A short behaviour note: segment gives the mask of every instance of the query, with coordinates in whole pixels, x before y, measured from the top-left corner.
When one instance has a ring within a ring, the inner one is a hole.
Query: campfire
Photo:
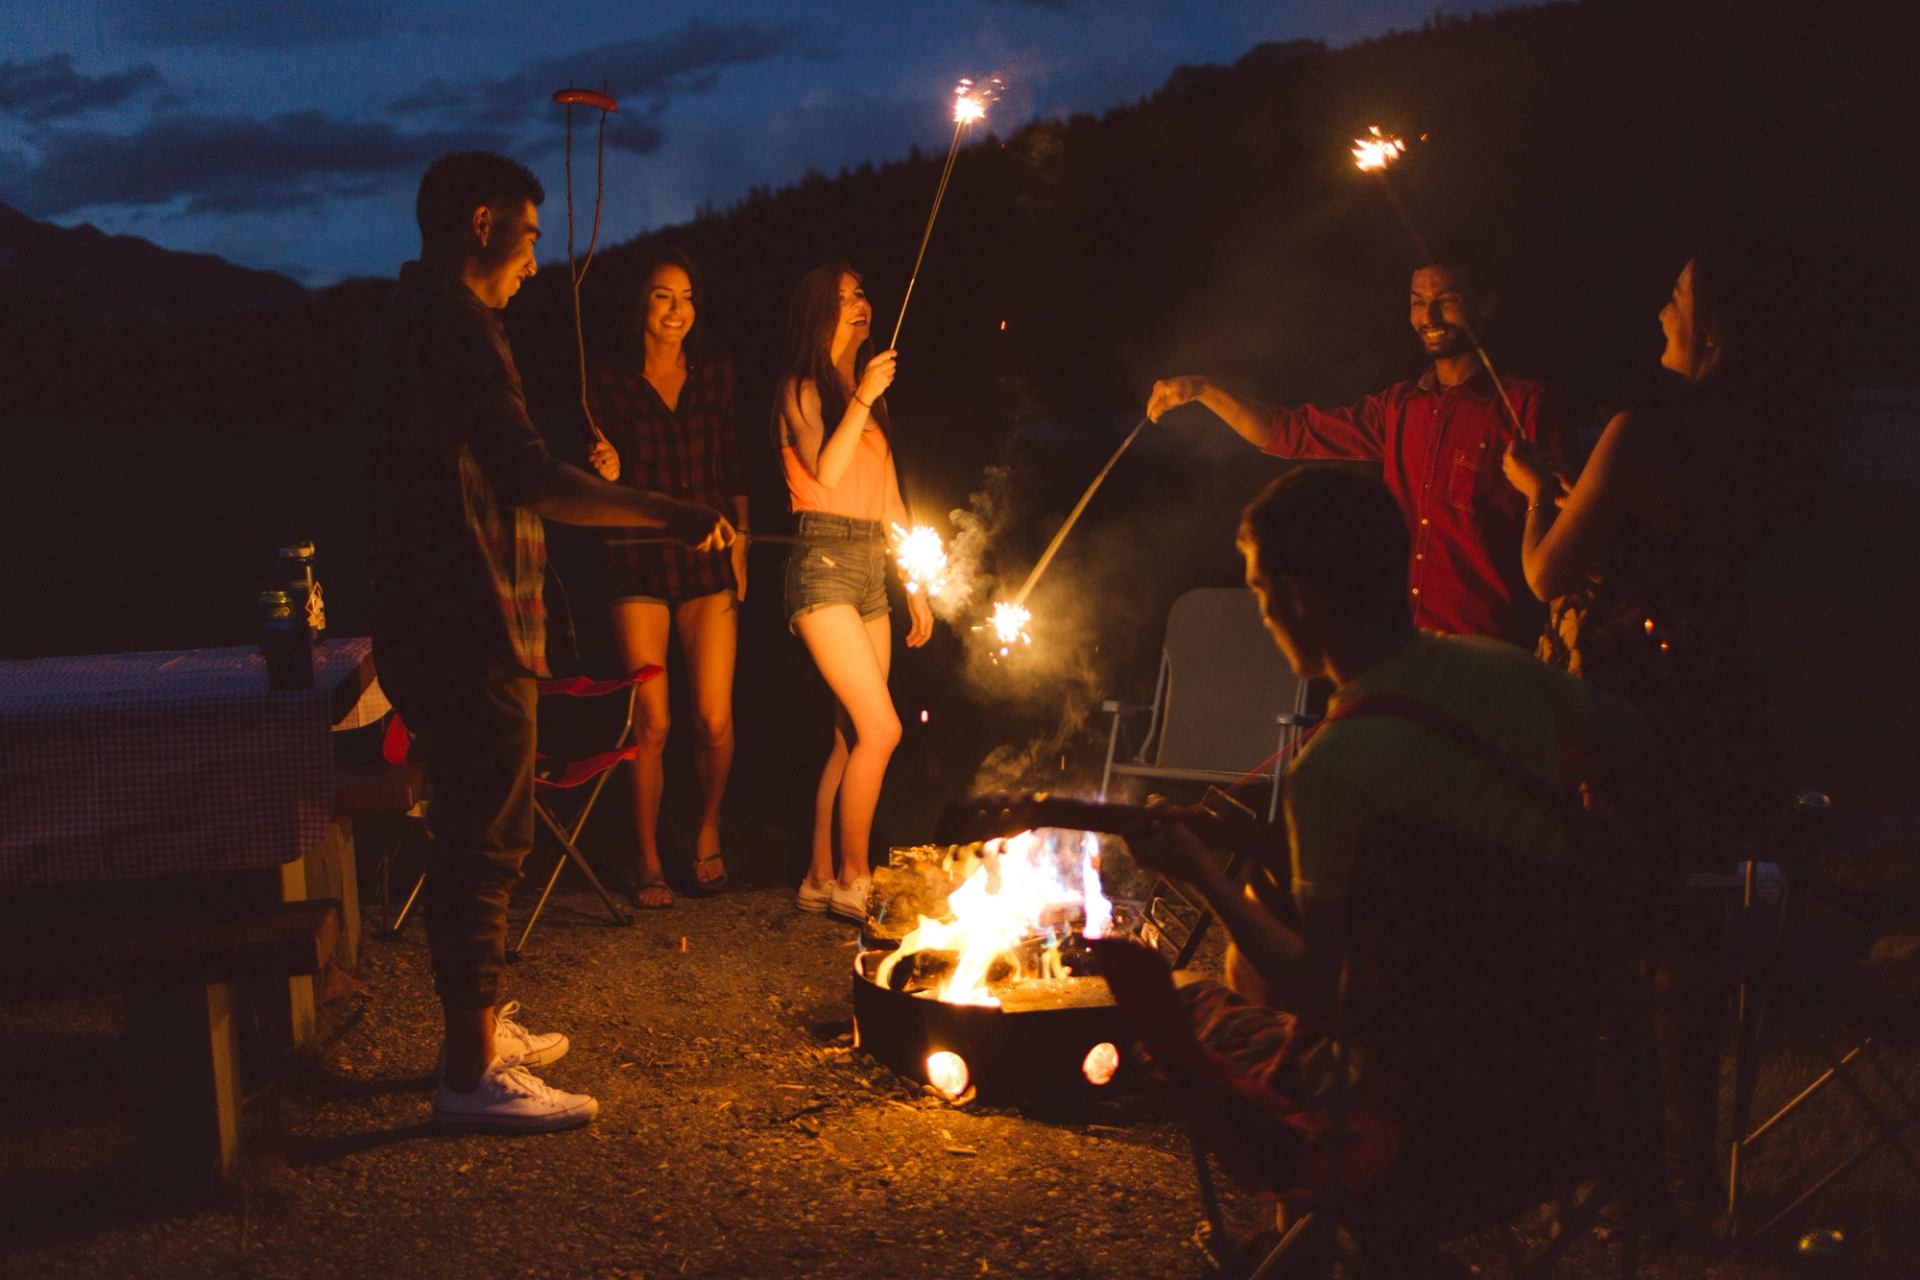
[[[1119,1018],[1105,984],[1093,971],[1086,943],[1114,930],[1114,908],[1102,891],[1099,873],[1100,837],[1088,832],[1043,827],[977,843],[894,848],[888,866],[877,869],[854,980],[855,1039],[861,1048],[898,1072],[925,1081],[951,1100],[973,1096],[1014,1099],[1099,1088],[1109,1083],[1121,1065]]]

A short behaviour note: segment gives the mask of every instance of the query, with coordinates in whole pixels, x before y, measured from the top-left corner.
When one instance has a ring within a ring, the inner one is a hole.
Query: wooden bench
[[[311,900],[277,904],[240,914],[169,911],[130,916],[101,916],[28,923],[0,933],[0,1004],[117,995],[125,999],[140,1180],[144,1191],[155,1200],[198,1198],[218,1188],[232,1169],[238,1145],[239,1103],[232,983],[253,979],[279,979],[320,973],[335,949],[343,917],[338,901]]]

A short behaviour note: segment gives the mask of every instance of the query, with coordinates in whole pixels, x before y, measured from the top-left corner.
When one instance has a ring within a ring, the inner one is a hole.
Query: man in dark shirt
[[[361,350],[356,397],[371,454],[373,639],[381,683],[422,747],[432,788],[426,910],[432,967],[445,1018],[445,1049],[434,1117],[448,1127],[511,1132],[543,1131],[587,1123],[598,1111],[594,1098],[553,1090],[529,1072],[564,1055],[569,1042],[557,1033],[531,1034],[495,1007],[504,966],[506,902],[532,843],[536,676],[546,675],[543,517],[579,524],[655,528],[688,545],[726,547],[736,535],[726,520],[710,508],[608,483],[552,458],[528,416],[520,378],[495,314],[534,272],[541,184],[526,168],[497,154],[471,152],[446,155],[429,167],[418,189],[421,258],[402,267],[398,287],[372,325]]]
[[[1460,251],[1450,251],[1412,273],[1409,318],[1431,364],[1417,379],[1396,383],[1350,407],[1276,406],[1238,397],[1199,375],[1157,381],[1146,410],[1156,421],[1169,410],[1197,400],[1265,453],[1292,459],[1344,459],[1377,463],[1405,518],[1411,540],[1407,591],[1414,622],[1419,628],[1453,634],[1494,636],[1532,647],[1545,616],[1524,581],[1519,554],[1527,504],[1514,492],[1501,493],[1502,457],[1516,431],[1561,458],[1570,456],[1563,426],[1543,405],[1541,384],[1520,378],[1502,377],[1511,416],[1475,347],[1470,328],[1484,323],[1491,311],[1492,293],[1483,284],[1484,273]]]

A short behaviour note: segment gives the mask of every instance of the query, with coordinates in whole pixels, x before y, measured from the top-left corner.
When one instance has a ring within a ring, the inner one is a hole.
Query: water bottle
[[[260,593],[259,601],[266,615],[261,647],[267,670],[269,687],[275,691],[313,688],[312,633],[302,618],[295,614],[292,594],[283,590],[273,590]]]
[[[279,549],[279,576],[285,591],[290,595],[293,617],[305,617],[311,637],[318,637],[325,629],[324,603],[321,589],[314,574],[315,547],[309,539]]]

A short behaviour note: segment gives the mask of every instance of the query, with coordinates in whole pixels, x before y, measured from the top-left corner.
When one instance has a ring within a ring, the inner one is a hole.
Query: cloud
[[[31,62],[0,62],[0,113],[38,123],[73,116],[97,109],[115,106],[145,91],[163,86],[166,81],[152,64],[144,64],[114,74],[94,77],[76,71],[69,54],[59,53]]]
[[[365,0],[176,0],[158,5],[147,0],[137,0],[119,7],[109,20],[110,28],[122,39],[162,46],[225,44],[259,48],[300,46],[374,37],[418,25],[413,17],[397,24],[383,13],[381,5]]]
[[[570,85],[607,89],[622,105],[608,125],[608,143],[643,153],[659,147],[658,121],[673,96],[710,93],[725,68],[747,65],[797,50],[803,32],[799,26],[764,27],[751,24],[719,25],[696,20],[670,33],[607,44],[562,57],[529,62],[512,76],[463,84],[434,81],[391,102],[392,109],[412,114],[432,114],[476,124],[510,128],[545,106],[554,90]],[[637,116],[639,125],[626,124]]]
[[[311,109],[266,118],[193,116],[164,117],[131,134],[73,131],[47,139],[38,162],[9,176],[7,186],[18,208],[40,218],[99,204],[145,206],[185,201],[185,213],[236,213],[308,208],[334,197],[366,193],[398,173],[422,169],[434,157],[449,150],[500,145],[498,137],[467,131],[402,132],[388,124],[343,121]]]

